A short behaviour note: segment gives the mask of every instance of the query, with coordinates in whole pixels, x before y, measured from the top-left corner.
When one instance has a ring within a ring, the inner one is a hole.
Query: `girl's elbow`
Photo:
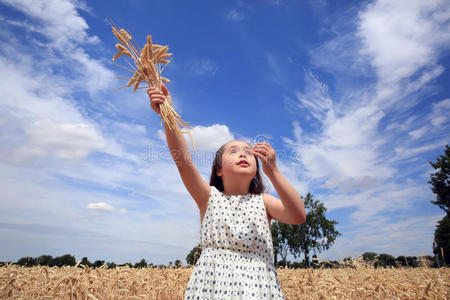
[[[297,221],[297,225],[298,225],[302,224],[306,222],[306,215],[302,215],[300,219]]]

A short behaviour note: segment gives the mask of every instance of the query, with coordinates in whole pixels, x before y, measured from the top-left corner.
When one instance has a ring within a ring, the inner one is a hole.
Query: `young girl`
[[[273,248],[270,223],[272,219],[288,224],[300,224],[305,222],[306,216],[303,201],[299,195],[277,168],[274,149],[267,143],[257,143],[254,147],[243,141],[233,140],[220,147],[216,153],[209,184],[202,178],[193,162],[185,140],[181,133],[171,131],[165,123],[165,131],[167,143],[184,184],[199,208],[201,221],[200,242],[202,252],[193,270],[184,295],[184,300],[201,299],[286,299],[281,289],[277,272],[274,263]],[[171,96],[164,84],[160,90],[149,88],[148,93],[151,100],[151,108],[160,115],[159,105],[166,100],[172,105]],[[264,192],[264,187],[257,158],[261,160],[263,170],[274,186],[281,200]]]

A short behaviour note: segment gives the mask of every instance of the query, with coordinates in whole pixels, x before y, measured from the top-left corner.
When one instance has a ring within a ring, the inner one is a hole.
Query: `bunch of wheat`
[[[133,86],[133,93],[138,89],[147,89],[150,87],[160,89],[163,82],[167,84],[170,80],[160,75],[170,61],[172,54],[167,52],[169,47],[152,43],[151,35],[148,35],[146,43],[142,49],[140,49],[131,34],[124,29],[120,29],[112,24],[112,31],[120,43],[115,44],[118,51],[113,58],[115,62],[119,57],[123,55],[127,56],[133,60],[134,65],[126,60],[130,68],[125,67],[118,65],[120,67],[133,73],[131,78],[124,78],[129,80],[127,84],[120,88]],[[168,102],[164,101],[160,106],[161,116],[161,126],[163,121],[169,126],[170,130],[175,130],[189,135],[194,151],[196,151],[191,134],[186,130],[181,130],[180,126],[187,129],[192,127],[183,121],[180,116]],[[142,82],[146,82],[147,86],[143,87],[139,87]]]

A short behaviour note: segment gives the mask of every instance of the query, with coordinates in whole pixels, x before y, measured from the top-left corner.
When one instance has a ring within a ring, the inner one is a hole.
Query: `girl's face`
[[[222,155],[222,168],[218,170],[217,175],[221,176],[241,174],[243,175],[248,174],[249,178],[253,178],[256,174],[257,170],[256,159],[254,155],[252,154],[253,150],[250,145],[244,142],[240,141],[232,141],[226,145],[224,151]]]

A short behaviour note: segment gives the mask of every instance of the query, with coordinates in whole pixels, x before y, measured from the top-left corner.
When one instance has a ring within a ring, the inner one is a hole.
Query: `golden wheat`
[[[39,266],[28,268],[10,264],[0,268],[0,299],[151,299],[183,299],[185,290],[194,267],[184,267],[178,268],[170,267],[163,269],[149,267],[140,269],[135,269],[127,267],[118,267],[114,269],[107,269],[105,264],[97,270],[78,264],[74,267],[55,267]],[[277,270],[283,292],[288,300],[305,299],[450,299],[450,268],[433,269],[429,268],[382,268],[364,267],[353,264],[353,268],[325,269],[300,269],[278,268]]]
[[[148,88],[150,87],[160,89],[163,82],[167,83],[171,81],[168,78],[162,77],[161,73],[170,62],[172,54],[167,52],[170,47],[154,44],[152,41],[151,35],[147,35],[146,43],[141,50],[130,33],[124,29],[120,29],[112,24],[112,32],[121,44],[115,44],[118,51],[113,57],[113,61],[124,55],[128,56],[133,60],[134,66],[127,60],[127,63],[130,65],[131,69],[119,66],[134,73],[127,84],[121,88],[133,85],[133,92],[141,88]],[[161,126],[163,121],[166,123],[170,130],[174,130],[188,135],[192,144],[194,152],[196,151],[193,139],[191,133],[186,130],[181,130],[180,127],[188,129],[192,127],[181,119],[180,115],[176,112],[172,106],[168,101],[164,101],[160,106],[161,118]],[[147,82],[147,87],[139,87],[142,82]]]

